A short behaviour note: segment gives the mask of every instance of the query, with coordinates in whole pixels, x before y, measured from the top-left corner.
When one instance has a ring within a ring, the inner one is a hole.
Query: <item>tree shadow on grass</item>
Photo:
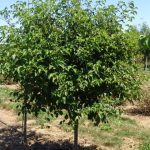
[[[0,150],[71,150],[73,149],[73,145],[69,140],[65,140],[53,141],[53,139],[46,140],[41,136],[43,135],[38,135],[34,132],[32,131],[28,132],[28,138],[29,144],[30,145],[26,146],[23,144],[22,143],[22,134],[19,130],[22,128],[19,126],[10,126],[12,127],[8,127],[2,128],[0,130]],[[88,146],[80,146],[79,144],[78,149],[81,150],[95,150],[98,148],[94,145]]]

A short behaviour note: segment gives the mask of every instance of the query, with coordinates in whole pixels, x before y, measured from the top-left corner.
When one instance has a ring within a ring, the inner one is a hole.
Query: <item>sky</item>
[[[150,0],[133,0],[136,7],[138,7],[137,14],[135,17],[135,19],[132,24],[138,26],[136,27],[140,27],[140,26],[143,22],[149,25],[150,27]],[[8,7],[12,4],[16,2],[16,0],[0,0],[0,10],[6,7]],[[108,4],[114,4],[119,0],[106,0]],[[4,22],[4,20],[3,22],[0,18],[0,25],[5,23]],[[125,2],[129,2],[131,0],[124,0]],[[25,0],[23,1],[27,1],[29,0]]]
[[[135,26],[140,27],[141,24],[144,23],[148,24],[150,28],[150,0],[132,0],[134,3],[137,8],[138,8],[137,11],[137,15],[135,16],[135,20],[133,21],[133,25],[137,25]],[[117,0],[108,0],[106,1],[110,4],[114,4],[119,1]],[[127,2],[127,3],[131,1],[131,0],[123,0],[123,1]]]

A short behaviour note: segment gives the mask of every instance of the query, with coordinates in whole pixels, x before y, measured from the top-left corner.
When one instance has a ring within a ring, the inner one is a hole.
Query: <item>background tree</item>
[[[147,70],[148,66],[148,58],[150,54],[150,35],[144,35],[140,37],[139,41],[141,49],[141,51],[144,55],[144,70]]]
[[[141,63],[141,55],[139,42],[140,36],[141,35],[139,29],[135,26],[129,26],[129,27],[125,32],[128,34],[129,38],[128,36],[130,44],[132,44],[132,52],[133,50],[136,54],[137,55],[133,56],[133,60],[137,63],[139,63],[137,64]]]
[[[148,58],[150,54],[150,52],[149,47],[147,42],[150,34],[150,30],[149,26],[145,23],[143,23],[140,28],[139,30],[141,37],[139,38],[140,40],[140,50],[141,52],[144,56],[144,70],[147,70],[148,66]]]
[[[140,34],[143,35],[149,35],[150,33],[150,28],[146,23],[142,23],[142,26],[141,24],[139,31],[140,29]]]
[[[16,94],[19,100],[23,100],[22,110],[26,109],[33,112],[37,115],[40,110],[44,111],[48,111],[56,116],[61,115],[65,112],[64,119],[68,121],[74,127],[74,149],[77,149],[78,137],[78,123],[82,115],[87,115],[96,125],[102,121],[106,122],[109,116],[115,115],[119,112],[114,107],[121,103],[126,99],[132,99],[137,93],[140,83],[139,78],[135,64],[135,57],[137,53],[134,49],[134,45],[128,33],[123,31],[122,24],[129,20],[132,20],[135,13],[136,13],[134,4],[131,1],[127,6],[124,2],[120,2],[116,5],[106,5],[105,1],[98,1],[94,7],[94,1],[62,0],[64,1],[51,0],[32,0],[29,9],[26,2],[18,2],[10,7],[12,9],[6,9],[0,13],[6,19],[17,21],[7,26],[1,27],[1,42],[8,44],[0,53],[1,65],[1,69],[5,76],[11,77],[14,81],[19,83],[21,87],[20,91]]]

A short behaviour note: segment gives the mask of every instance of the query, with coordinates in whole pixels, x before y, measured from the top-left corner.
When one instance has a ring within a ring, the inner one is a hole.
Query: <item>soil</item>
[[[48,150],[62,150],[71,150],[73,147],[72,142],[73,144],[72,133],[64,132],[66,131],[62,130],[60,126],[53,124],[54,125],[45,124],[43,128],[41,128],[41,126],[36,125],[34,120],[29,120],[28,123],[28,143],[30,148],[39,150],[48,147]],[[0,147],[1,146],[5,148],[3,149],[15,150],[13,149],[19,150],[25,147],[22,144],[21,126],[21,122],[19,121],[18,120],[18,116],[12,111],[4,110],[0,110]],[[92,142],[90,141],[88,137],[86,138],[87,137],[80,139],[79,138],[80,144],[80,149],[99,150],[111,150],[111,148],[103,147],[104,146],[98,147],[94,146]],[[150,117],[147,116],[127,114],[123,116],[125,116],[130,118],[133,119],[143,127],[146,128],[150,128]],[[124,138],[122,147],[119,149],[124,150],[136,150],[138,145],[139,145],[139,142],[134,140],[131,138]],[[15,149],[14,147],[15,144]]]
[[[12,111],[4,110],[0,110],[0,129],[4,126],[6,126],[6,124],[10,126],[15,125],[17,120],[16,114]]]
[[[0,85],[0,88],[8,88],[14,90],[19,88],[19,85],[15,84],[11,84],[9,85],[3,84],[5,85]]]
[[[18,119],[17,113],[16,115],[15,112],[8,110],[0,110],[0,150],[29,150],[27,149],[36,150],[72,150],[73,148],[73,139],[72,137],[73,133],[68,133],[61,129],[61,127],[56,124],[51,125],[47,124],[45,124],[44,128],[41,128],[41,126],[36,125],[34,120],[29,120],[28,123],[28,146],[23,145],[22,143],[23,143],[21,123]],[[138,108],[135,106],[131,106],[131,105],[126,107],[126,112],[125,116],[132,119],[136,120],[136,122],[144,128],[150,128],[150,117],[135,113],[135,110]],[[91,141],[89,137],[85,137],[81,139],[79,139],[79,150],[115,150],[110,148],[109,148],[101,146],[102,147],[95,146]],[[121,150],[136,150],[139,143],[139,142],[134,140],[131,138],[124,138],[124,141]],[[14,85],[6,85],[8,86],[3,86],[5,87],[13,89],[18,88],[18,86]]]
[[[42,126],[36,125],[34,120],[29,120],[28,123],[28,147],[26,147],[21,143],[23,143],[22,134],[21,121],[17,121],[19,120],[17,114],[16,114],[12,111],[4,110],[0,110],[0,150],[21,150],[25,149],[42,150],[72,150],[73,148],[73,141],[72,134],[74,133],[69,133],[62,130],[60,126],[54,124],[50,125],[51,124],[45,124],[43,128],[40,127]],[[91,150],[98,150],[102,149],[93,145],[92,144],[87,138],[82,138],[84,139],[79,139],[79,150],[84,150],[82,149]]]

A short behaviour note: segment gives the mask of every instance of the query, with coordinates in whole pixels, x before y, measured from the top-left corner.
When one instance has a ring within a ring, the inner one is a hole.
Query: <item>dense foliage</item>
[[[105,1],[100,1],[96,2],[92,1],[65,0],[61,1],[55,0],[32,0],[28,6],[26,2],[19,2],[11,6],[11,9],[6,9],[0,13],[8,22],[8,26],[1,26],[0,30],[1,42],[4,46],[0,53],[1,69],[2,73],[11,78],[21,86],[21,90],[18,95],[18,99],[25,99],[29,110],[37,114],[39,110],[43,110],[48,109],[57,116],[65,110],[65,119],[69,119],[69,123],[77,124],[79,118],[84,114],[97,123],[101,121],[106,121],[108,116],[116,114],[114,107],[126,99],[131,99],[136,96],[139,85],[139,78],[135,64],[135,58],[137,53],[132,42],[131,37],[128,33],[123,31],[122,24],[132,19],[135,13],[135,8],[132,2],[127,6],[124,2],[119,2],[117,6],[111,5],[106,5]]]

